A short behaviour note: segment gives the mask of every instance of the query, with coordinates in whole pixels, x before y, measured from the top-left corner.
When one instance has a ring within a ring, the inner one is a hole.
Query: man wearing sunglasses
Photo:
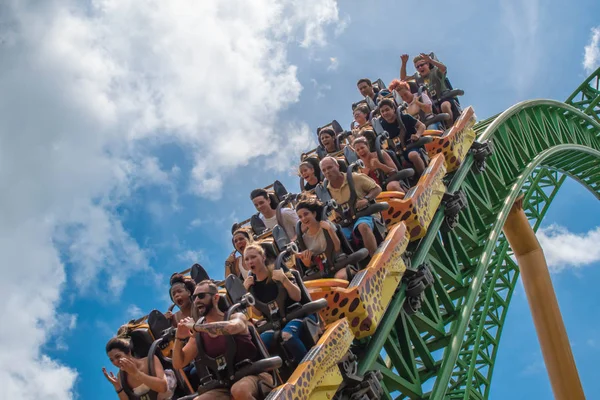
[[[225,315],[218,307],[219,295],[217,286],[211,281],[201,281],[196,287],[192,296],[193,307],[199,318],[195,324],[193,318],[185,318],[178,323],[172,361],[174,368],[180,369],[189,364],[198,357],[200,345],[206,355],[217,360],[226,361],[225,357],[228,344],[234,339],[237,350],[233,362],[236,364],[244,360],[256,361],[259,357],[259,352],[252,340],[248,327],[249,322],[244,314],[240,313],[233,314],[229,320],[225,320]],[[251,376],[246,376],[237,381],[229,388],[214,389],[197,396],[195,400],[223,399],[246,400],[255,399],[259,393],[259,385],[263,382],[269,385],[273,384],[271,375],[267,373]],[[183,345],[183,341],[188,340],[187,344]]]
[[[413,59],[415,68],[417,72],[411,76],[407,76],[406,67],[409,57],[408,53],[401,56],[401,81],[415,80],[420,85],[425,85],[431,98],[438,99],[445,91],[449,90],[446,84],[446,77],[447,69],[445,65],[433,59],[427,54],[422,53]],[[447,100],[440,104],[441,113],[447,113],[450,117],[446,122],[447,126],[451,126],[453,122],[453,116],[451,102]]]

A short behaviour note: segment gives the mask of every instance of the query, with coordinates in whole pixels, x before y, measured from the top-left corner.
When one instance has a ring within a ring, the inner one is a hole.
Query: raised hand
[[[408,62],[409,56],[408,54],[402,54],[401,56],[401,60],[403,64],[406,64]]]
[[[108,372],[107,371],[105,367],[104,368],[103,366],[102,371],[105,377],[115,388],[120,386],[118,379],[117,375],[116,377],[111,371],[110,373]]]
[[[191,317],[187,317],[181,320],[180,320],[177,326],[176,335],[176,337],[182,340],[186,339],[192,336],[191,330],[194,325],[194,321]]]

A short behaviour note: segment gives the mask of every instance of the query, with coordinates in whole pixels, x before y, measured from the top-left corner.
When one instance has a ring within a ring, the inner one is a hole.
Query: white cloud
[[[330,63],[328,67],[327,68],[328,71],[335,71],[338,69],[339,65],[339,60],[335,57],[330,57],[329,59]]]
[[[298,99],[302,88],[296,76],[296,68],[285,58],[288,44],[295,41],[306,47],[325,44],[328,25],[335,29],[338,13],[336,1],[265,0],[216,2],[185,0],[160,1],[118,0],[97,0],[83,3],[72,0],[49,0],[42,2],[3,1],[0,16],[0,128],[0,253],[3,257],[0,285],[2,317],[11,324],[0,324],[0,398],[74,399],[73,386],[78,373],[42,354],[41,349],[56,333],[51,323],[56,320],[63,285],[72,283],[81,291],[99,290],[99,282],[117,298],[131,275],[141,271],[153,278],[149,254],[128,233],[115,210],[141,186],[158,185],[170,188],[179,170],[164,171],[155,155],[163,143],[177,143],[196,161],[191,186],[200,195],[218,198],[223,179],[256,156],[272,154],[279,146],[296,154],[303,138],[287,141],[277,114]],[[282,152],[269,165],[274,168],[284,168]],[[64,262],[72,263],[73,276],[66,276]],[[308,129],[298,129],[293,132],[308,136]],[[34,296],[22,287],[35,287]]]
[[[549,267],[552,272],[560,272],[568,268],[580,268],[595,263],[600,262],[600,248],[597,243],[600,243],[600,226],[583,234],[572,233],[562,226],[552,225],[549,227],[540,229],[537,234],[538,239],[544,251],[547,261]]]
[[[584,51],[583,68],[584,66],[585,71],[589,74],[596,70],[600,65],[600,26],[591,29],[591,33],[590,40],[589,44],[585,46]]]
[[[204,257],[203,251],[201,250],[190,250],[188,249],[179,254],[178,257],[179,260],[191,263],[200,263]]]
[[[134,304],[130,304],[127,308],[126,313],[126,318],[131,319],[135,319],[139,318],[144,314],[140,307]]]

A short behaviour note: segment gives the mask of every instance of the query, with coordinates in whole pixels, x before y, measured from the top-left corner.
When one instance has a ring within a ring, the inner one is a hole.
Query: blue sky
[[[399,54],[433,50],[448,67],[452,84],[466,91],[462,103],[472,105],[481,120],[520,101],[535,98],[565,99],[585,77],[584,48],[589,46],[587,68],[598,67],[600,34],[591,30],[599,25],[600,6],[594,1],[577,1],[566,7],[559,1],[463,2],[459,6],[433,2],[357,2],[269,0],[230,3],[175,1],[165,4],[132,0],[82,3],[54,0],[42,3],[9,1],[0,7],[0,90],[10,98],[0,99],[0,186],[7,195],[1,200],[0,253],[4,254],[2,292],[6,299],[3,314],[16,325],[0,329],[4,338],[0,360],[1,397],[26,397],[20,383],[31,373],[39,377],[35,389],[49,399],[105,399],[115,395],[99,369],[108,364],[103,345],[123,322],[155,308],[166,309],[169,304],[166,283],[169,275],[198,261],[217,277],[222,275],[223,261],[231,250],[229,231],[232,222],[246,218],[254,211],[247,193],[278,178],[294,191],[299,183],[290,170],[302,151],[314,146],[314,129],[336,118],[345,127],[351,122],[350,104],[360,98],[354,83],[360,77],[381,78],[387,83],[399,74]],[[556,290],[587,396],[600,395],[593,373],[600,348],[600,325],[593,317],[598,301],[593,285],[599,278],[600,255],[566,258],[560,248],[578,234],[580,244],[596,246],[600,224],[596,199],[575,183],[569,182],[555,201],[543,225],[543,243],[549,243]],[[522,287],[513,298],[495,369],[491,398],[551,398],[551,392]]]

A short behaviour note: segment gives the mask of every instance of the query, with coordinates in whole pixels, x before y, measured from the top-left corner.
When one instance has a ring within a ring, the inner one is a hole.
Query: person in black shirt
[[[258,301],[269,304],[277,299],[279,292],[278,283],[280,283],[286,291],[287,295],[284,305],[286,309],[293,304],[301,302],[301,292],[292,274],[288,272],[286,273],[281,269],[274,269],[272,265],[265,265],[266,258],[264,250],[259,244],[249,244],[244,251],[244,260],[246,264],[252,272],[244,282],[245,288],[253,294]],[[295,319],[286,323],[282,330],[282,338],[286,342],[286,346],[295,360],[301,360],[308,351],[306,347],[300,338],[302,324],[302,320]],[[274,340],[274,331],[266,331],[261,334],[261,338],[268,350],[273,348]],[[260,312],[254,306],[253,312],[260,316]],[[308,317],[316,320],[315,315]]]
[[[382,99],[378,107],[381,115],[379,119],[384,130],[388,132],[390,139],[399,143],[399,148],[402,152],[405,160],[412,164],[419,175],[425,170],[425,163],[421,155],[422,147],[413,148],[407,151],[406,146],[411,143],[417,141],[422,135],[425,130],[425,125],[408,114],[401,114],[399,122],[396,112],[396,108],[392,99]]]
[[[312,163],[308,160],[304,160],[299,166],[299,173],[304,181],[304,190],[307,191],[313,190],[320,182],[320,171],[318,168],[318,159],[316,165]]]

